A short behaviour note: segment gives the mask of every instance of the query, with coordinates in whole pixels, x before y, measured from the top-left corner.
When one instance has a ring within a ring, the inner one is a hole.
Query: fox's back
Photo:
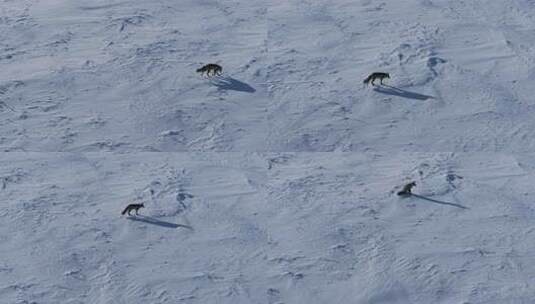
[[[200,71],[204,71],[219,70],[219,71],[222,70],[222,67],[216,64],[208,64],[198,69],[199,73]]]
[[[384,78],[388,78],[390,77],[388,73],[379,72],[375,72],[370,75],[371,78],[380,78],[378,79]]]
[[[126,213],[132,210],[136,211],[140,209],[140,208],[144,208],[144,204],[142,203],[140,204],[129,204],[127,207],[126,205],[125,209],[120,213],[124,215]]]

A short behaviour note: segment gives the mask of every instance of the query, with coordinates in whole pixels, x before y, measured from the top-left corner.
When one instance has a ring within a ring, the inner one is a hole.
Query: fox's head
[[[140,207],[143,208],[145,207],[143,202]]]
[[[390,76],[387,72],[385,78],[391,79],[390,78]]]

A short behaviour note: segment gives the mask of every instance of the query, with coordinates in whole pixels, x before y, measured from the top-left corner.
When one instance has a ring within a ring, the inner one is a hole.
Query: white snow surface
[[[0,304],[160,304],[343,303],[368,304],[482,304],[535,303],[535,88],[535,0],[201,0],[0,0],[0,291]],[[223,76],[209,79],[195,72],[207,62],[223,65]],[[382,86],[365,86],[362,81],[372,72],[388,72],[392,77]],[[120,215],[128,203],[145,203],[138,216]],[[409,181],[416,181],[415,196],[401,197],[395,194]]]
[[[535,168],[534,155],[519,155],[434,153],[430,154],[294,153],[269,154],[217,153],[140,153],[127,155],[94,153],[14,153],[5,156],[0,168],[2,209],[0,213],[0,295],[2,303],[530,303],[535,297],[535,230],[533,226],[535,191],[533,187]],[[406,180],[416,180],[415,192],[423,197],[400,198],[395,193]],[[127,202],[144,202],[146,206],[136,218],[119,215]]]
[[[535,3],[530,0],[478,0],[462,1],[414,0],[392,1],[360,0],[246,0],[156,0],[152,1],[5,0],[0,3],[0,145],[4,151],[56,152],[137,151],[176,151],[293,152],[312,151],[505,152],[534,152],[535,112],[532,84],[535,79]],[[224,77],[210,80],[201,78],[195,70],[209,61],[223,65]],[[389,72],[392,77],[386,87],[364,88],[363,79],[373,71]]]

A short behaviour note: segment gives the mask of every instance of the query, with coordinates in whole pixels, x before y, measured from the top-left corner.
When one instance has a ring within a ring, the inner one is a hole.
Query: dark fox
[[[144,208],[144,204],[142,203],[140,204],[130,204],[123,210],[121,214],[124,215],[126,213],[128,213],[128,215],[132,215],[129,213],[133,210],[135,210],[136,215],[138,215],[138,211],[140,208]]]
[[[415,182],[411,182],[411,183],[405,185],[402,190],[397,193],[397,195],[402,196],[408,196],[412,194],[411,189],[416,186],[416,184]]]
[[[216,64],[207,64],[202,67],[196,70],[197,72],[201,74],[201,77],[205,72],[207,76],[210,76],[210,72],[212,72],[212,76],[216,75],[220,76],[222,72],[222,68],[220,65]]]
[[[379,78],[381,86],[383,83],[383,81],[386,77],[386,79],[390,79],[390,75],[388,73],[378,72],[374,72],[366,78],[363,82],[363,83],[367,85],[371,82],[372,85],[375,85],[374,82],[377,78],[378,80]]]

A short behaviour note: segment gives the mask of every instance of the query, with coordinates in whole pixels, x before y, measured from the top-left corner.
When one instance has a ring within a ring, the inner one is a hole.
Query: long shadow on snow
[[[139,215],[131,217],[127,217],[127,219],[134,221],[144,222],[146,223],[155,225],[168,228],[178,228],[180,227],[189,229],[194,230],[191,226],[173,223],[159,220],[148,216]]]
[[[448,202],[441,201],[433,199],[423,196],[415,194],[411,194],[411,196],[415,197],[432,202],[439,204],[453,206],[458,208],[467,209],[471,209],[467,207],[459,204]]]
[[[254,93],[256,90],[248,84],[238,80],[229,76],[225,76],[227,77],[219,77],[215,78],[210,81],[212,85],[216,86],[220,90],[231,90],[250,93]]]
[[[434,97],[433,96],[425,95],[413,92],[407,91],[402,89],[387,85],[381,85],[383,86],[378,86],[373,89],[375,91],[379,93],[390,95],[397,96],[405,98],[421,100],[433,99]]]

